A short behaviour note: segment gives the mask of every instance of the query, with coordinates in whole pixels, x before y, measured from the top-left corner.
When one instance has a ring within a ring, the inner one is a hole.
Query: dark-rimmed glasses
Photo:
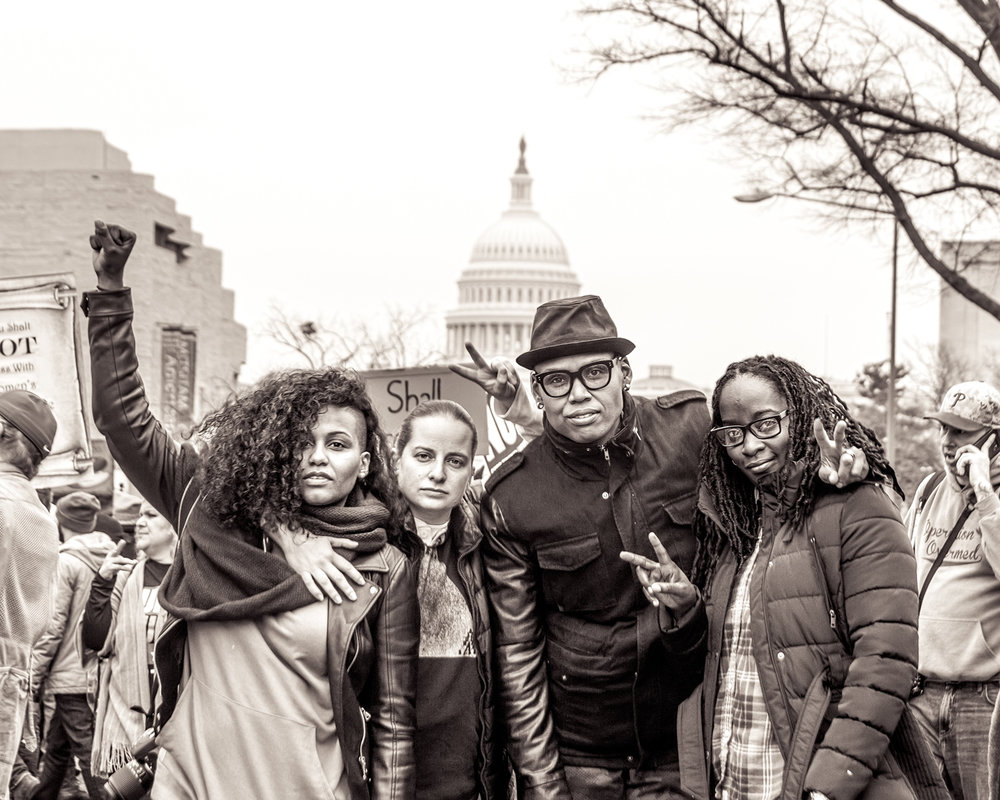
[[[788,414],[787,409],[776,415],[761,418],[752,422],[745,426],[733,425],[720,426],[712,428],[711,431],[722,445],[727,448],[738,446],[744,442],[747,430],[759,439],[769,439],[781,434],[781,422]]]
[[[552,398],[560,398],[569,394],[574,380],[579,379],[583,386],[589,390],[597,390],[602,389],[609,385],[615,361],[621,358],[616,358],[597,361],[584,365],[577,371],[559,370],[553,370],[534,374],[533,378],[545,394]]]

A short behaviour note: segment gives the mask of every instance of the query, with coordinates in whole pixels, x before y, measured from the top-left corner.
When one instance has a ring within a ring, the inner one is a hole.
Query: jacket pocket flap
[[[601,555],[601,549],[598,535],[594,533],[572,538],[538,545],[536,551],[539,566],[543,569],[557,571],[572,571],[580,568],[593,561]]]
[[[676,525],[689,525],[692,521],[696,503],[697,492],[689,492],[689,493],[668,499],[664,504],[664,508],[667,514]]]

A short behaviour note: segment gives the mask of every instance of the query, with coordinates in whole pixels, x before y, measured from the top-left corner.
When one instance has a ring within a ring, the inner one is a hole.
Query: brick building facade
[[[0,277],[73,272],[79,292],[96,286],[87,244],[95,218],[120,224],[137,232],[139,239],[125,275],[136,307],[135,332],[144,382],[155,414],[178,434],[220,403],[237,386],[237,377],[246,355],[246,329],[234,320],[234,294],[222,286],[222,252],[203,245],[201,234],[192,230],[190,217],[178,213],[173,199],[155,191],[153,176],[134,173],[127,155],[107,142],[101,132],[84,130],[0,130]],[[82,376],[85,399],[89,399],[89,363]],[[80,341],[86,343],[85,319],[78,315]]]

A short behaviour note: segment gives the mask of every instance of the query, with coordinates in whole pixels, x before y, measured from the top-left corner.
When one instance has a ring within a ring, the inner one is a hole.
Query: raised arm
[[[112,455],[141,495],[177,527],[177,508],[184,489],[196,471],[197,455],[191,444],[178,445],[151,413],[139,371],[132,325],[133,311],[130,290],[123,284],[125,264],[136,240],[135,234],[123,228],[96,221],[94,234],[90,238],[98,290],[84,294],[83,308],[89,319],[88,327],[91,361],[93,414],[98,429],[106,438]]]
[[[527,441],[535,438],[542,433],[542,416],[532,400],[530,394],[522,384],[514,364],[508,360],[497,357],[488,363],[471,342],[466,347],[474,366],[459,364],[450,365],[450,369],[458,375],[479,385],[487,394],[492,402],[495,413],[520,428],[522,437]]]

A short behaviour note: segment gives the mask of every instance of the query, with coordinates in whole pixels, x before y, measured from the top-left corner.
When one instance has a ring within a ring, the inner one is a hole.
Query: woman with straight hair
[[[480,552],[482,537],[478,522],[478,503],[469,491],[478,439],[474,421],[463,407],[449,399],[422,402],[404,419],[394,445],[396,475],[406,508],[404,526],[420,543],[412,560],[417,578],[417,596],[420,609],[420,637],[416,699],[417,721],[415,744],[417,767],[417,799],[433,800],[505,799],[509,778],[501,734],[495,720],[491,630]]]

